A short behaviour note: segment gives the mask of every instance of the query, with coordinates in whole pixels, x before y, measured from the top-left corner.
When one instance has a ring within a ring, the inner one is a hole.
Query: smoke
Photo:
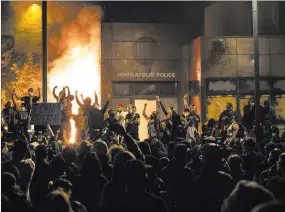
[[[59,87],[69,86],[74,93],[77,89],[86,96],[89,96],[93,99],[95,89],[99,94],[101,83],[101,73],[100,69],[101,57],[101,23],[102,11],[99,6],[89,6],[80,9],[73,20],[61,25],[60,36],[53,35],[49,40],[49,48],[53,48],[57,56],[49,63],[49,73],[48,78],[50,92],[54,86],[61,86]]]
[[[53,35],[49,37],[49,54],[54,52],[56,56],[49,64],[48,83],[48,101],[55,101],[51,94],[54,87],[57,86],[61,89],[67,85],[70,89],[71,93],[73,94],[78,90],[80,95],[81,94],[86,97],[90,97],[93,101],[95,100],[94,91],[100,94],[101,86],[101,23],[102,11],[100,7],[96,6],[87,6],[89,7],[84,7],[79,10],[71,21],[67,21],[60,18],[54,21],[65,21],[61,24],[60,35],[57,37],[56,30]],[[71,133],[68,139],[71,143],[75,142],[75,124],[73,120],[71,120]],[[72,108],[72,113],[77,115],[78,109],[78,105],[73,101]],[[99,97],[99,103],[100,101],[100,95]]]
[[[73,20],[68,23],[62,25],[60,39],[56,38],[55,36],[51,37],[50,42],[49,48],[57,48],[57,54],[61,55],[66,53],[66,51],[79,45],[86,45],[94,41],[91,39],[97,39],[101,34],[100,30],[97,29],[101,27],[101,18],[102,12],[100,7],[96,6],[92,6],[83,8],[79,11],[74,20]]]

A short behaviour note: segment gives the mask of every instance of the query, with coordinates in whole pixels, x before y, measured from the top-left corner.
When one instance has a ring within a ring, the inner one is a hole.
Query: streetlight
[[[43,55],[42,62],[42,77],[43,101],[45,103],[47,103],[47,65],[47,3],[46,1],[42,1],[42,57]]]
[[[256,139],[259,143],[260,141],[260,135],[261,131],[260,126],[260,93],[259,74],[259,47],[258,28],[258,1],[256,0],[252,0],[252,13],[253,29],[254,49],[254,62],[255,82],[255,115]]]

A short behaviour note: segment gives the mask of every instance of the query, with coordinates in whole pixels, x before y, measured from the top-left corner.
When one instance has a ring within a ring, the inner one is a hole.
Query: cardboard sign
[[[35,125],[61,125],[61,104],[59,103],[42,103],[40,104],[33,104],[32,108],[31,119],[31,123]]]

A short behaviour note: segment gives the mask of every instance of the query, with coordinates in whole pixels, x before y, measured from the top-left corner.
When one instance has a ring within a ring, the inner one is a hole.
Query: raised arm
[[[94,91],[95,100],[95,104],[98,104],[99,106],[99,101],[98,96],[96,91]]]
[[[19,112],[19,108],[18,108],[14,97],[16,96],[13,94],[12,95],[12,101],[14,106],[17,112],[18,110]]]
[[[80,95],[82,102],[84,102],[84,98],[83,94]]]
[[[108,98],[104,106],[101,110],[104,114],[106,112],[110,101],[111,96],[108,92]]]
[[[38,95],[39,99],[41,99],[41,95],[40,88],[38,88]]]
[[[75,92],[75,97],[77,104],[81,107],[85,106],[82,104],[84,103],[81,103],[78,97],[78,91]]]
[[[233,127],[233,136],[235,139],[239,130],[239,125],[238,124],[234,124]]]
[[[12,93],[15,97],[17,100],[21,100],[21,96],[20,98],[16,93],[14,88],[12,92]]]
[[[140,149],[138,145],[134,139],[129,135],[128,134],[122,126],[118,124],[112,124],[114,125],[110,126],[111,129],[116,131],[119,134],[123,135],[125,144],[126,144],[127,150],[134,154],[137,160],[138,159],[144,161],[145,161],[145,158]]]
[[[168,113],[165,107],[161,101],[159,96],[157,96],[156,99],[158,101],[163,112],[167,117]]]
[[[67,86],[64,87],[66,88],[68,93],[67,98],[70,96],[70,88]]]
[[[48,130],[52,137],[53,136],[54,138],[55,135],[53,131],[50,126],[51,125],[48,125],[46,126]]]
[[[188,94],[185,94],[183,99],[184,103],[184,108],[188,108],[189,106],[187,100]]]
[[[149,120],[149,118],[146,114],[147,103],[145,103],[144,106],[143,112],[142,113],[143,117],[147,120]]]
[[[57,96],[55,91],[57,87],[56,85],[53,89],[53,95],[57,102],[58,102],[59,97]]]

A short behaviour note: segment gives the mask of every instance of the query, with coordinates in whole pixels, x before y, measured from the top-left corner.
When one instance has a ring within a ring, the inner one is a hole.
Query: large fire
[[[94,92],[100,93],[101,83],[101,26],[100,19],[101,15],[98,9],[94,11],[84,7],[78,14],[75,22],[63,27],[60,41],[62,46],[66,48],[61,56],[53,61],[51,69],[48,76],[49,84],[48,83],[49,93],[52,93],[53,87],[58,86],[57,91],[58,92],[65,86],[69,87],[72,95],[75,95],[75,91],[78,90],[79,100],[82,93],[84,97],[90,97],[94,103],[95,99]],[[69,143],[75,143],[75,124],[73,120],[71,120],[71,126],[72,128]],[[72,103],[72,114],[78,114],[78,106],[75,100]],[[54,97],[50,96],[49,100],[54,101]],[[100,101],[100,95],[99,97],[99,103]]]

